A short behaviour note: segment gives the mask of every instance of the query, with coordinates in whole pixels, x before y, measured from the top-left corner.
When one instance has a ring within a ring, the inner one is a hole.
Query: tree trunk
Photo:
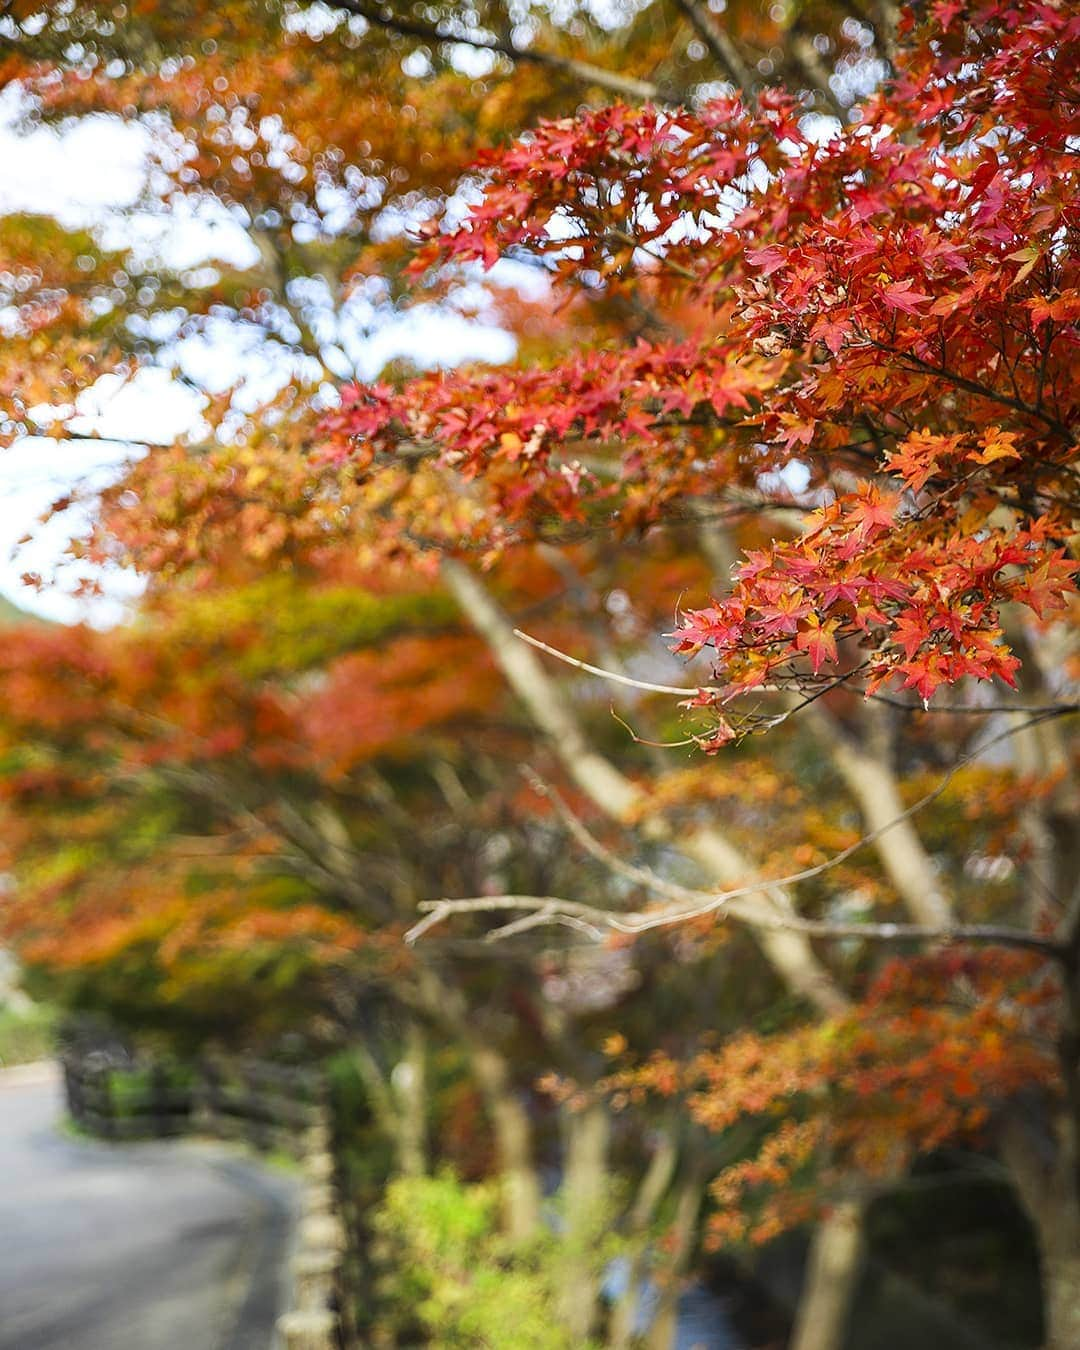
[[[812,1237],[805,1280],[799,1304],[790,1350],[839,1350],[844,1345],[850,1312],[861,1268],[864,1208],[859,1201],[840,1201],[819,1223]]]
[[[595,1323],[598,1305],[600,1272],[594,1251],[605,1224],[608,1190],[607,1153],[610,1136],[610,1116],[605,1103],[598,1101],[567,1115],[565,1158],[562,1193],[565,1228],[563,1233],[559,1301],[561,1315],[576,1345],[587,1341]]]
[[[661,1286],[657,1309],[646,1339],[647,1350],[672,1350],[675,1344],[678,1325],[678,1307],[683,1277],[688,1269],[695,1247],[695,1241],[704,1188],[702,1159],[694,1158],[678,1188],[675,1215],[670,1234],[672,1249],[667,1269]]]
[[[1080,1247],[1074,1239],[1061,1244],[1061,1250],[1048,1250],[1044,1244],[1041,1253],[1042,1277],[1044,1292],[1045,1350],[1076,1350],[1080,1345]]]
[[[367,1105],[379,1128],[391,1143],[396,1139],[398,1123],[393,1094],[388,1080],[368,1044],[363,1039],[357,1039],[352,1048],[352,1054],[363,1084]]]
[[[868,832],[881,831],[873,845],[890,880],[915,922],[932,927],[948,927],[954,920],[951,903],[944,890],[940,878],[912,820],[904,818],[905,809],[893,763],[893,736],[888,710],[870,705],[861,711],[865,739],[857,741],[827,711],[815,704],[803,710],[804,723],[812,730],[857,802]]]
[[[1065,1013],[1057,1048],[1066,1099],[1056,1114],[1035,1094],[1013,1103],[1002,1124],[1001,1151],[1037,1235],[1043,1293],[1045,1350],[1071,1350],[1080,1345],[1080,784],[1060,725],[1050,720],[1031,725],[1026,714],[1015,714],[1017,769],[1026,776],[1054,782],[1050,793],[1033,793],[1020,814],[1032,850],[1025,870],[1031,922],[1035,927],[1050,909],[1060,911],[1055,934],[1069,952],[1063,971],[1065,979]],[[1026,622],[1019,611],[1008,606],[1003,615],[1009,643],[1023,660],[1025,701],[1038,703],[1055,699],[1056,674],[1064,654],[1040,640],[1032,643]]]
[[[541,1188],[533,1160],[532,1123],[527,1111],[516,1095],[506,1059],[488,1044],[474,1039],[468,1045],[471,1067],[491,1119],[496,1141],[503,1189],[503,1213],[506,1233],[512,1240],[525,1240],[534,1234],[540,1222]]]
[[[407,1176],[423,1176],[427,1169],[427,1147],[426,1038],[422,1026],[414,1019],[409,1019],[406,1026],[403,1056],[392,1072],[391,1083],[398,1107],[395,1143],[400,1174]]]
[[[1071,1119],[1061,1118],[1055,1140],[1034,1129],[1031,1122],[1013,1116],[1006,1121],[1002,1133],[1002,1153],[1034,1228],[1039,1251],[1043,1299],[1045,1350],[1075,1350],[1080,1344],[1080,1198],[1078,1194],[1074,1129]]]
[[[660,1204],[670,1184],[678,1162],[678,1150],[673,1127],[662,1133],[641,1182],[627,1221],[629,1243],[626,1287],[612,1311],[607,1342],[609,1350],[628,1350],[632,1342],[640,1299],[642,1278],[645,1271],[650,1229]]]
[[[494,659],[537,726],[549,739],[569,776],[593,803],[613,820],[622,821],[646,800],[642,789],[590,745],[568,700],[542,667],[534,651],[514,635],[512,624],[473,572],[454,560],[443,560],[441,576],[469,621],[487,641]],[[750,924],[761,949],[787,987],[827,1016],[839,1014],[849,1002],[818,958],[806,934],[782,928],[782,919],[794,913],[793,901],[784,889],[764,883],[761,889],[730,903],[727,913]],[[713,880],[723,885],[740,885],[753,875],[754,867],[719,828],[698,829],[668,841],[698,862]],[[644,836],[658,842],[665,838],[664,826],[654,818],[641,830]]]
[[[503,1191],[503,1219],[505,1232],[512,1240],[525,1240],[535,1232],[540,1222],[541,1188],[533,1157],[533,1131],[530,1116],[517,1094],[507,1059],[489,1039],[485,1039],[473,1020],[461,991],[443,982],[432,968],[418,965],[416,994],[427,1015],[450,1029],[466,1050],[473,1078],[481,1094],[494,1131]]]

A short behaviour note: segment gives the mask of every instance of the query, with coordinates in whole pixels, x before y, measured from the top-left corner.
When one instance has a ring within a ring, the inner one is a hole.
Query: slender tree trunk
[[[1053,783],[1049,793],[1031,793],[1020,814],[1031,850],[1025,869],[1030,921],[1033,927],[1051,913],[1058,915],[1055,934],[1070,954],[1064,966],[1065,1011],[1058,1043],[1059,1064],[1065,1091],[1064,1103],[1056,1113],[1036,1096],[1014,1102],[1004,1117],[1000,1149],[1037,1236],[1043,1294],[1045,1350],[1072,1350],[1080,1345],[1080,784],[1060,722],[1046,721],[1032,725],[1026,714],[1016,713],[1015,765],[1021,774]],[[1023,661],[1025,703],[1052,702],[1056,695],[1056,676],[1066,651],[1042,638],[1033,642],[1027,620],[1019,607],[1007,606],[1002,615],[1008,641]]]
[[[695,1241],[704,1188],[702,1159],[694,1158],[678,1186],[675,1215],[670,1234],[672,1247],[670,1259],[660,1291],[657,1309],[646,1339],[647,1350],[670,1350],[674,1347],[678,1324],[678,1307],[683,1278],[688,1268],[695,1249]]]
[[[1030,922],[1034,926],[1050,912],[1059,914],[1055,935],[1070,953],[1063,968],[1066,1006],[1057,1048],[1065,1101],[1056,1112],[1036,1096],[1014,1103],[1003,1121],[1000,1149],[1034,1227],[1039,1250],[1046,1350],[1069,1350],[1080,1345],[1080,785],[1060,724],[1049,721],[1031,726],[1025,714],[1015,714],[1019,729],[1015,739],[1017,768],[1023,775],[1054,782],[1049,794],[1033,793],[1020,814],[1032,850],[1026,869]],[[1008,640],[1024,661],[1024,692],[1028,702],[1052,701],[1055,695],[1053,677],[1063,653],[1031,641],[1028,627],[1020,612],[1007,607],[1004,616]]]
[[[1076,1127],[1070,1116],[1062,1113],[1053,1138],[1040,1128],[1042,1123],[1023,1118],[1018,1110],[1004,1122],[1000,1149],[1035,1231],[1039,1253],[1043,1300],[1045,1350],[1075,1350],[1080,1344],[1080,1189],[1077,1177]]]
[[[609,1198],[607,1156],[610,1134],[610,1116],[605,1102],[597,1101],[567,1116],[565,1159],[562,1193],[565,1228],[563,1233],[559,1303],[561,1315],[576,1344],[587,1341],[596,1320],[599,1294],[599,1270],[594,1249],[604,1226]]]
[[[903,818],[905,808],[893,764],[893,739],[889,710],[873,706],[862,709],[864,739],[856,740],[827,711],[815,704],[805,709],[802,715],[858,803],[867,831],[882,831],[873,845],[890,880],[915,922],[933,927],[946,927],[954,920],[953,911],[938,874],[912,820]]]
[[[654,1220],[658,1208],[670,1184],[678,1162],[678,1149],[672,1128],[662,1134],[643,1177],[628,1218],[629,1249],[626,1287],[612,1312],[607,1343],[610,1350],[629,1350],[633,1338],[648,1247],[649,1229]]]
[[[351,1050],[363,1085],[368,1107],[379,1128],[389,1141],[393,1141],[399,1128],[393,1093],[387,1078],[367,1043],[358,1039]]]
[[[466,1051],[473,1078],[480,1092],[494,1131],[503,1191],[503,1218],[505,1233],[514,1240],[524,1240],[535,1232],[540,1222],[541,1188],[534,1162],[532,1123],[528,1112],[518,1097],[507,1059],[490,1039],[486,1039],[470,1018],[468,1007],[461,991],[442,981],[433,969],[420,964],[417,971],[416,996],[426,1014],[450,1029]]]
[[[1080,955],[1080,781],[1063,724],[1055,719],[1032,723],[1028,714],[1014,713],[1016,732],[1012,740],[1018,773],[1028,778],[1052,780],[1051,791],[1029,794],[1020,811],[1020,820],[1029,841],[1029,855],[1025,867],[1030,923],[1041,923],[1048,912],[1061,913],[1058,935]],[[1041,635],[1033,641],[1028,620],[1019,606],[1004,606],[1001,616],[1008,642],[1023,663],[1022,699],[1026,704],[1053,703],[1059,696],[1057,685],[1060,668],[1067,659],[1069,638]]]
[[[540,1220],[541,1189],[533,1158],[533,1130],[528,1111],[518,1097],[507,1059],[490,1039],[486,1039],[470,1019],[469,1011],[461,991],[443,982],[432,968],[420,965],[417,971],[416,997],[419,1008],[448,1028],[467,1052],[472,1076],[480,1092],[494,1132],[503,1192],[503,1221],[505,1233],[514,1240],[524,1240],[535,1232]]]
[[[550,679],[533,650],[515,636],[511,623],[476,575],[455,560],[444,560],[441,576],[470,622],[485,639],[500,669],[540,730],[547,736],[568,774],[592,803],[614,820],[622,821],[644,802],[643,790],[590,745],[572,707],[556,683]],[[728,912],[751,924],[761,949],[787,987],[826,1015],[836,1015],[848,1006],[848,1000],[819,959],[806,935],[774,926],[795,911],[792,897],[780,887],[763,884],[761,890],[732,901]],[[738,885],[754,874],[754,867],[719,828],[697,829],[669,842],[696,861],[717,883]],[[657,841],[665,837],[662,825],[654,820],[643,829],[644,835]]]
[[[1074,1222],[1067,1222],[1052,1249],[1047,1243],[1041,1244],[1042,1281],[1044,1290],[1045,1350],[1076,1350],[1080,1345],[1080,1241],[1077,1237]]]
[[[391,1081],[398,1108],[397,1117],[396,1145],[399,1171],[406,1176],[421,1176],[427,1171],[427,1102],[426,1079],[426,1037],[420,1022],[410,1018],[406,1026],[403,1056],[392,1072]]]
[[[1029,1159],[1018,1168],[1015,1146],[1008,1151],[1011,1170],[1018,1179],[1020,1192],[1035,1228],[1039,1253],[1044,1315],[1044,1350],[1076,1350],[1080,1345],[1080,1215],[1075,1188],[1063,1183],[1056,1187],[1048,1177],[1043,1177],[1035,1194],[1021,1178],[1030,1171],[1035,1160]]]
[[[493,1047],[474,1038],[468,1044],[470,1064],[492,1122],[497,1146],[503,1190],[504,1225],[508,1236],[514,1240],[527,1240],[536,1230],[540,1221],[541,1187],[534,1163],[532,1122],[526,1109],[516,1094],[507,1062]]]
[[[806,1274],[797,1314],[790,1350],[842,1350],[862,1261],[864,1207],[859,1201],[848,1200],[839,1202],[818,1224],[812,1237]]]

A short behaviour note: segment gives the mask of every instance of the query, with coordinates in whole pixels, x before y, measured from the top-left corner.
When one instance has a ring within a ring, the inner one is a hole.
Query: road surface
[[[63,1134],[62,1091],[54,1068],[0,1072],[0,1350],[269,1350],[280,1302],[296,1192],[290,1180],[262,1169],[223,1146],[190,1141],[108,1145]]]

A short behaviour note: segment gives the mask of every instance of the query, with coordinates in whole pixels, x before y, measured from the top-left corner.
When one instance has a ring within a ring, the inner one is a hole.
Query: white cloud
[[[204,436],[199,395],[167,369],[151,367],[130,380],[107,374],[79,398],[73,430],[110,440],[60,442],[31,436],[0,452],[0,592],[24,608],[67,622],[85,619],[102,626],[119,621],[142,586],[134,575],[114,568],[99,574],[104,599],[83,600],[70,593],[82,573],[64,555],[69,540],[88,528],[93,493],[114,480],[142,444],[163,445],[185,435]],[[89,116],[57,128],[25,125],[17,86],[0,92],[0,215],[24,212],[51,214],[69,228],[93,227],[106,248],[130,249],[137,259],[174,268],[191,268],[209,260],[240,267],[254,263],[258,251],[240,223],[211,198],[190,198],[159,210],[148,209],[145,200],[152,145],[149,132],[110,116]],[[391,359],[407,356],[424,368],[474,360],[501,362],[513,357],[513,338],[491,326],[427,304],[404,310],[360,302],[340,326],[337,342],[341,375],[373,379]],[[271,396],[302,369],[292,355],[273,354],[253,327],[221,319],[195,338],[180,341],[161,354],[190,380],[213,392],[238,386],[237,407],[246,409]],[[92,498],[42,526],[37,520],[52,502],[77,485]],[[499,264],[533,292],[548,282],[519,266]],[[38,572],[51,584],[40,593],[21,584],[22,573]],[[151,331],[168,343],[170,318],[164,316]],[[11,555],[18,539],[28,533],[34,538]]]
[[[149,138],[142,128],[109,116],[88,116],[59,131],[42,125],[27,131],[18,126],[22,109],[17,86],[10,86],[0,94],[0,162],[5,168],[0,180],[0,214],[23,212],[52,214],[69,226],[85,225],[105,211],[121,209],[134,203],[145,183]]]
[[[39,518],[77,483],[90,494],[113,482],[134,452],[130,446],[113,442],[59,442],[45,438],[27,437],[0,453],[0,591],[16,605],[49,618],[68,623],[86,620],[104,627],[121,620],[128,602],[140,593],[141,585],[132,573],[113,567],[98,576],[106,595],[100,599],[82,599],[71,594],[84,570],[64,554],[70,538],[86,531],[91,516],[85,506],[75,506],[43,525]],[[21,583],[20,577],[27,572],[37,572],[50,584],[40,592]],[[21,537],[31,534],[31,543],[19,545]]]

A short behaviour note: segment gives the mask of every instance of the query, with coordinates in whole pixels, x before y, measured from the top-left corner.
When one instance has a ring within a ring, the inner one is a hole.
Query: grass
[[[11,1008],[0,1007],[0,1067],[10,1067],[52,1057],[55,1052],[55,1029],[57,1017],[55,1010],[47,1005],[38,1004],[25,1011],[17,1011]]]
[[[253,1154],[260,1162],[271,1170],[287,1176],[298,1176],[301,1171],[301,1164],[295,1156],[283,1149],[275,1148],[268,1152],[260,1152]]]

